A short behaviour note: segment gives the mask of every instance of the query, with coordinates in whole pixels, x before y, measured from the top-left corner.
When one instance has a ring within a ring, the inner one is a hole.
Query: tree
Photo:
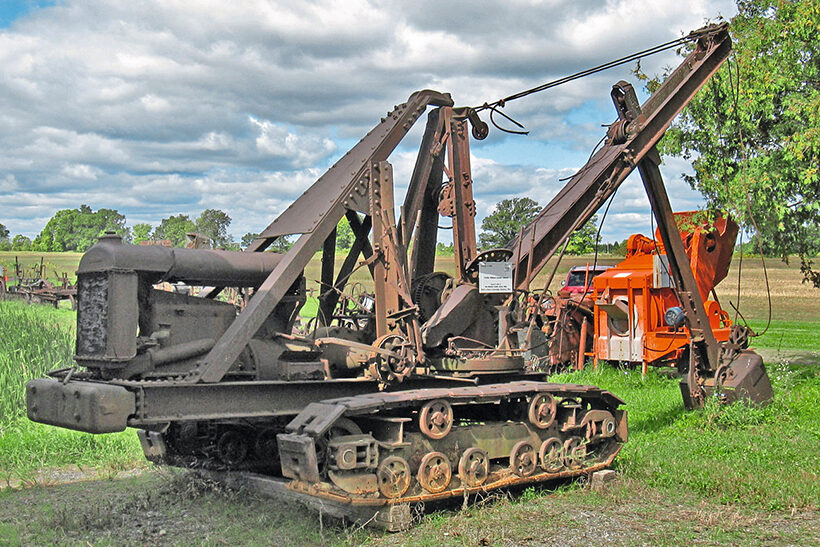
[[[355,239],[355,235],[351,227],[347,218],[343,217],[337,225],[336,242],[336,247],[338,250],[345,251],[349,250],[352,246]]]
[[[820,0],[737,0],[739,12],[731,21],[734,53],[682,113],[661,142],[661,152],[693,159],[695,175],[685,177],[692,186],[703,193],[712,207],[726,210],[747,229],[757,232],[764,254],[775,253],[787,261],[789,254],[799,255],[805,279],[820,287],[820,273],[813,268],[812,259],[820,249],[820,62],[820,33],[816,30],[820,16]],[[650,89],[658,84],[656,80],[648,83]]]
[[[616,241],[610,245],[610,254],[617,256],[621,256],[625,257],[627,248],[628,239],[625,239],[621,241]]]
[[[32,248],[32,240],[28,237],[21,234],[16,234],[12,240],[11,245],[11,251],[30,251]]]
[[[257,239],[259,235],[258,233],[251,233],[249,232],[242,236],[241,241],[241,246],[243,250],[249,247],[255,239]]]
[[[108,231],[112,231],[123,237],[126,241],[130,240],[130,231],[125,225],[126,217],[115,210],[103,208],[94,211],[87,205],[82,205],[77,209],[64,209],[56,212],[33,242],[33,249],[39,251],[74,251],[83,252],[93,245],[101,235]]]
[[[521,228],[525,226],[540,212],[540,205],[529,197],[505,199],[497,204],[493,213],[484,218],[481,225],[482,232],[479,237],[481,248],[486,249],[504,246],[520,233]]]
[[[173,215],[167,218],[162,219],[160,223],[155,229],[153,235],[153,240],[169,240],[173,246],[180,247],[184,246],[186,241],[186,233],[195,231],[196,226],[187,215],[180,214],[175,216]]]
[[[9,234],[9,230],[2,224],[0,224],[0,250],[10,250],[10,243],[8,239]]]
[[[293,245],[294,242],[291,240],[291,236],[281,236],[276,238],[273,242],[268,248],[269,251],[283,253],[287,252]]]
[[[233,219],[224,212],[217,209],[206,209],[200,214],[195,223],[195,231],[212,239],[215,248],[222,248],[227,247],[233,243],[233,238],[228,234],[227,229]]]
[[[597,215],[593,215],[586,223],[572,233],[569,238],[569,243],[567,246],[566,254],[571,255],[575,255],[588,254],[594,252],[596,243],[597,229]]]
[[[436,255],[454,256],[454,246],[452,243],[448,244],[444,244],[443,242],[438,242],[436,246]]]
[[[134,244],[138,244],[151,239],[151,234],[152,226],[147,223],[138,223],[133,226],[131,230],[132,234],[132,239]]]

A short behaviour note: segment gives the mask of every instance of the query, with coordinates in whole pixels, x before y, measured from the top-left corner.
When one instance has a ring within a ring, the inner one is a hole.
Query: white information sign
[[[513,262],[481,262],[479,265],[479,292],[483,294],[492,293],[513,293]]]

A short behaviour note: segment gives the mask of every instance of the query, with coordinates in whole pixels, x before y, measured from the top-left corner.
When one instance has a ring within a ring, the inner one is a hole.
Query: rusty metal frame
[[[475,202],[473,198],[470,158],[468,119],[454,116],[451,121],[450,140],[450,163],[452,178],[451,182],[453,205],[453,231],[454,251],[458,276],[462,279],[466,279],[466,270],[469,263],[477,255],[475,227]]]
[[[189,382],[219,382],[242,351],[302,272],[315,252],[319,249],[347,211],[369,212],[367,207],[368,178],[372,164],[385,160],[429,105],[452,106],[453,102],[449,95],[426,90],[412,94],[406,103],[398,106],[352,149],[335,164],[264,230],[249,248],[249,252],[262,251],[278,237],[297,233],[302,234],[258,289],[246,307],[238,316],[201,363],[188,377]]]
[[[624,110],[620,111],[621,118],[610,128],[608,140],[583,168],[571,178],[567,184],[525,229],[507,245],[517,259],[515,271],[515,286],[524,289],[574,230],[584,224],[617,189],[623,181],[658,142],[674,118],[718,69],[731,52],[731,45],[727,24],[720,24],[701,36],[694,49],[683,62],[663,83],[640,108],[640,115],[630,119]],[[631,87],[628,83],[622,82],[614,86],[618,92]]]
[[[669,272],[673,280],[675,292],[684,311],[685,323],[689,331],[693,350],[690,363],[696,365],[689,367],[687,382],[691,400],[698,406],[702,405],[703,395],[698,376],[701,371],[715,372],[719,365],[720,345],[717,341],[706,313],[705,306],[695,279],[672,211],[659,168],[660,158],[654,148],[651,153],[647,154],[638,166],[665,249],[669,264]]]
[[[332,287],[326,290],[323,287],[323,293],[320,297],[319,314],[318,319],[322,325],[329,325],[333,312],[339,300],[342,290],[353,272],[360,254],[367,260],[372,256],[373,252],[369,239],[369,235],[371,228],[371,217],[367,214],[362,221],[355,211],[347,211],[345,215],[350,225],[355,237],[353,244],[341,266]],[[372,262],[367,262],[372,275],[374,268]]]

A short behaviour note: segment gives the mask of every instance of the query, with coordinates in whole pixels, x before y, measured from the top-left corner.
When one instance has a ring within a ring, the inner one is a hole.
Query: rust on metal
[[[469,138],[485,138],[487,127],[472,108],[455,108],[450,95],[428,90],[416,92],[389,112],[369,133],[268,226],[245,252],[125,245],[114,236],[105,237],[83,256],[78,272],[77,367],[29,383],[26,401],[31,419],[95,434],[135,427],[148,460],[241,475],[287,477],[289,489],[311,499],[346,504],[347,509],[396,506],[592,473],[609,465],[627,440],[627,415],[620,398],[598,387],[548,382],[542,364],[552,349],[542,304],[529,289],[530,281],[571,232],[588,218],[638,164],[657,216],[670,220],[661,183],[648,159],[670,122],[727,56],[731,45],[724,24],[699,32],[696,50],[641,107],[627,84],[618,83],[614,96],[619,116],[603,147],[518,238],[502,249],[477,250]],[[763,397],[768,380],[759,357],[737,344],[720,348],[709,334],[686,261],[669,261],[692,303],[685,311],[701,349],[692,352],[690,399],[712,390],[726,399]],[[396,219],[395,183],[389,155],[428,109],[427,123],[407,192]],[[452,218],[455,278],[433,271],[439,217]],[[497,267],[511,262],[513,290],[484,286],[479,272]],[[356,238],[351,249],[338,264],[335,257],[336,229],[346,218]],[[299,316],[313,289],[318,284],[318,318]],[[293,247],[281,254],[264,252],[275,240],[297,234]],[[321,253],[320,280],[306,279],[306,268],[316,253]],[[161,284],[207,286],[199,292],[159,290]],[[372,275],[372,287],[350,281],[358,269]],[[246,295],[242,306],[224,299],[226,289]],[[675,236],[663,243],[676,258]]]

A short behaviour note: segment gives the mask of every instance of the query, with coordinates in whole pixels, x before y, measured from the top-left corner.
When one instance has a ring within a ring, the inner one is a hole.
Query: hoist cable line
[[[650,48],[642,50],[600,65],[580,71],[571,75],[566,76],[514,94],[490,103],[486,103],[473,109],[478,112],[488,109],[501,114],[497,109],[502,108],[509,102],[536,93],[600,72],[638,60],[676,47],[699,38],[702,33],[692,32],[686,36],[660,44]]]

